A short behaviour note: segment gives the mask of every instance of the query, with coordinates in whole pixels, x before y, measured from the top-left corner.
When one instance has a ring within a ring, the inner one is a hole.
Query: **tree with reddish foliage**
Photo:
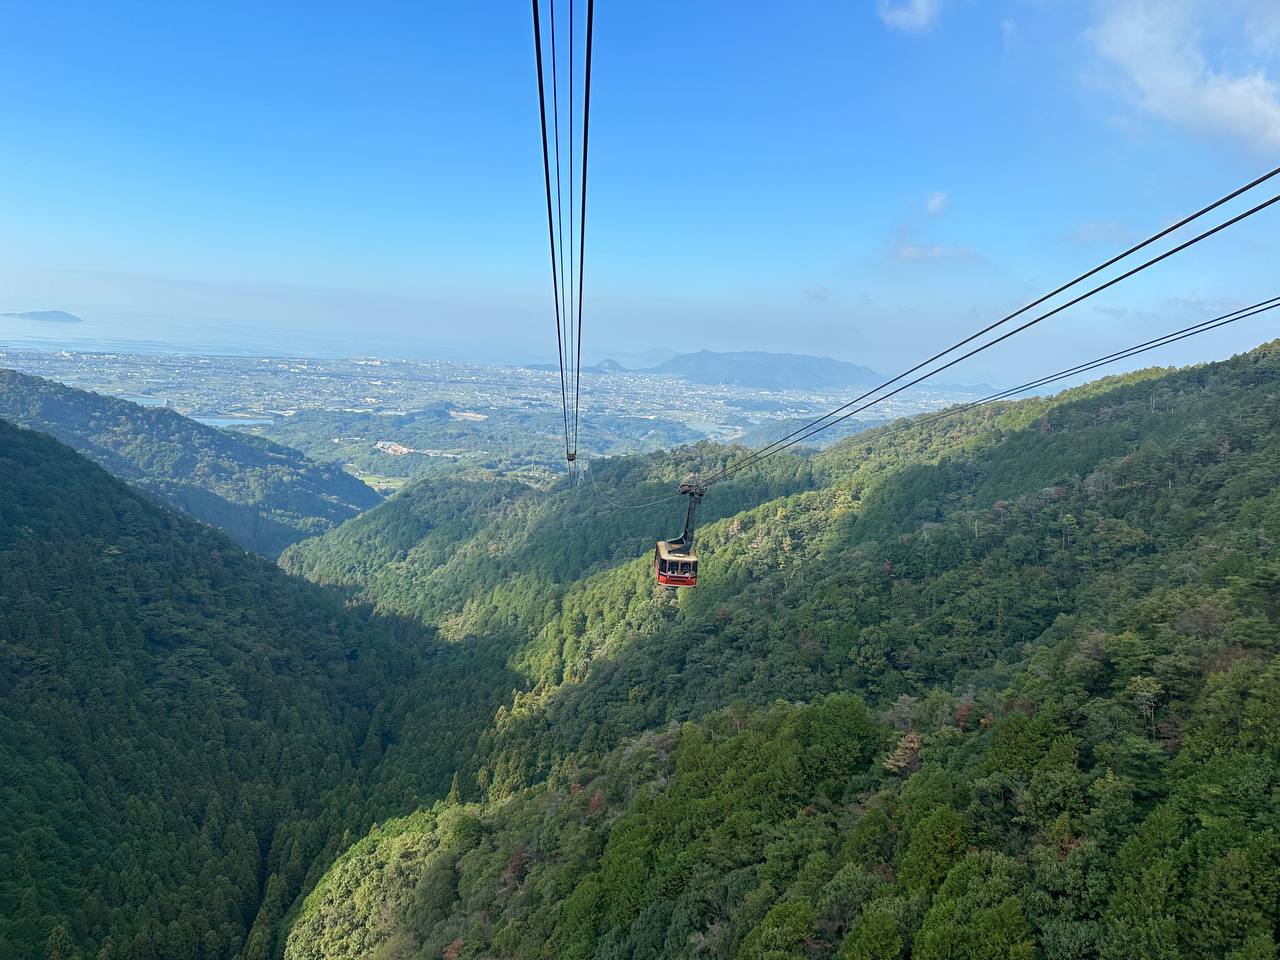
[[[504,883],[510,885],[517,884],[522,880],[529,865],[534,859],[532,852],[522,843],[518,843],[508,857],[503,874]]]

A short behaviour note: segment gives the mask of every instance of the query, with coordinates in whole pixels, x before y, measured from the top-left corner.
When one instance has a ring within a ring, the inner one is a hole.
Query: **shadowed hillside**
[[[462,651],[439,646],[424,628],[365,617],[319,588],[290,577],[215,531],[160,507],[58,442],[0,421],[0,740],[5,769],[0,799],[0,957],[92,956],[108,960],[181,957],[270,957],[282,916],[343,846],[377,819],[442,795],[498,701],[491,691],[512,689],[502,667],[481,643]]]
[[[145,407],[8,370],[0,370],[0,418],[50,434],[119,476],[205,522],[221,528],[245,546],[272,558],[292,542],[321,532],[380,502],[374,491],[335,465],[315,463],[296,451],[258,437],[214,429],[166,409]]]

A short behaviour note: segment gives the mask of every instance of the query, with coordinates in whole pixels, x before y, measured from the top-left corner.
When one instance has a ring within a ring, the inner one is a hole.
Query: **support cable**
[[[567,315],[570,319],[565,322],[565,355],[568,356],[568,329],[573,313],[571,300],[567,299],[566,286],[570,292],[573,286],[571,277],[566,285],[566,261],[564,255],[564,218],[562,202],[561,139],[558,118],[559,109],[558,80],[558,46],[556,40],[556,23],[555,0],[548,0],[550,27],[552,79],[552,113],[553,121],[556,221],[559,275],[559,292],[562,311],[567,303]],[[572,70],[572,41],[570,47],[570,67]],[[570,211],[572,212],[572,193],[570,199]],[[570,229],[570,241],[572,244],[572,229]],[[570,121],[570,131],[572,131],[572,115]],[[573,261],[571,250],[569,260]]]
[[[707,479],[708,483],[717,482],[782,450],[894,396],[911,387],[1048,319],[1133,276],[1146,270],[1279,202],[1280,193],[1119,275],[935,368],[853,409],[847,409],[860,400],[920,369],[932,361],[926,361],[829,413],[796,430]],[[935,355],[935,359],[953,351],[954,347]],[[979,336],[980,332],[960,343],[967,343]],[[984,329],[991,329],[1006,321],[1002,320]]]
[[[787,441],[903,379],[1064,292],[1101,272],[1280,174],[1280,166],[1238,188],[1071,280],[899,374],[869,390],[845,404],[751,454],[743,464],[753,463],[782,448]]]
[[[532,0],[532,5],[537,71],[541,133],[549,243],[551,254],[551,264],[562,399],[566,458],[569,454],[569,430],[567,393],[565,381],[564,345],[559,287],[560,273],[557,265],[555,223],[552,206],[550,162],[549,157],[542,44],[539,5],[539,0]]]
[[[587,0],[587,11],[584,92],[582,154],[578,254],[577,345],[576,356],[577,368],[575,376],[573,449],[576,455],[577,446],[580,402],[580,377],[581,361],[583,294],[587,184],[587,169],[589,134],[593,39],[594,0]]]
[[[1280,307],[1280,295],[1160,336],[992,394],[984,398],[955,406],[925,416],[906,419],[880,429],[866,439],[866,443],[877,443],[887,436],[924,426],[1052,384],[1219,328],[1275,310]],[[588,473],[596,493],[617,509],[628,510],[641,509],[679,499],[683,494],[669,494],[637,503],[625,503],[616,500],[597,485],[592,471]]]
[[[985,405],[1001,401],[1092,370],[1246,319],[1280,308],[1280,297],[1275,297],[1206,321],[1201,322],[1124,349],[996,393],[981,399],[946,409],[924,417],[916,418],[888,428],[887,432],[921,426]]]
[[[574,328],[576,319],[574,280],[575,257],[574,244],[575,208],[575,103],[575,31],[576,20],[574,0],[569,0],[569,148],[568,152],[569,174],[569,237],[568,296],[569,321],[566,332],[570,348],[567,352],[570,358],[570,366],[574,371],[570,380],[570,394],[577,397],[576,374],[579,368],[573,358]],[[575,404],[572,420],[571,449],[576,460],[577,446],[577,409]]]

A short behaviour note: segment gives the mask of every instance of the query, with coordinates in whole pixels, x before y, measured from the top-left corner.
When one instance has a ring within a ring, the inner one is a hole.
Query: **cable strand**
[[[1276,167],[1189,215],[1042,296],[994,322],[837,408],[753,453],[748,459],[754,461],[770,455],[775,447],[781,449],[784,442],[886,388],[1049,300],[1112,266],[1280,174],[1280,167]]]
[[[901,430],[923,425],[1032,390],[1147,351],[1280,307],[1280,296],[1224,315],[1104,356],[991,395],[987,397],[951,408],[923,418],[912,419],[902,423]],[[739,471],[732,469],[722,479],[728,479]],[[887,432],[895,432],[898,428],[890,427]]]
[[[568,405],[565,378],[564,345],[562,330],[559,284],[559,272],[556,256],[556,239],[552,206],[550,162],[549,158],[544,75],[539,0],[532,0],[532,4],[540,115],[540,123],[549,239],[560,375],[566,454],[569,444]]]
[[[1165,335],[1065,369],[971,402],[953,407],[925,416],[904,420],[877,431],[874,436],[867,437],[865,443],[876,443],[887,436],[933,423],[1066,379],[1212,330],[1280,308],[1280,297],[1276,297],[1210,320],[1204,321]]]
[[[877,388],[844,405],[749,456],[739,463],[726,468],[721,474],[708,479],[708,483],[715,482],[808,438],[863,411],[1000,343],[1179,253],[1256,214],[1280,201],[1279,194],[1170,249],[1060,305],[937,367],[885,394],[881,395],[854,409],[829,419],[857,402],[882,388]],[[888,383],[896,382],[908,374],[901,374]],[[918,370],[930,361],[912,368]]]
[[[565,324],[566,330],[564,336],[567,345],[568,335],[567,329],[573,314],[571,301],[566,298],[566,261],[564,257],[564,218],[562,202],[562,186],[563,180],[560,155],[561,135],[558,120],[559,97],[558,92],[558,46],[556,40],[557,19],[555,9],[555,0],[548,0],[549,8],[552,75],[552,92],[554,144],[554,153],[556,221],[559,265],[559,295],[562,306],[567,305],[569,321]],[[567,287],[572,290],[572,281],[570,276]],[[570,199],[570,211],[572,215],[572,193]],[[572,66],[572,49],[571,45],[570,65]],[[572,133],[572,117],[570,123],[570,133]],[[569,235],[572,243],[572,227]]]
[[[569,120],[569,261],[568,270],[569,280],[568,301],[570,318],[566,334],[570,341],[571,349],[574,340],[575,306],[574,273],[575,266],[574,235],[575,213],[575,106],[575,83],[576,45],[575,41],[576,21],[574,0],[569,0]],[[575,457],[577,450],[577,408],[575,403],[572,419],[572,447]],[[571,381],[571,393],[577,397],[576,376]],[[576,372],[579,368],[573,360],[574,352],[570,349],[571,366]]]
[[[582,331],[583,296],[587,183],[587,174],[592,66],[594,0],[588,0],[587,9],[582,152],[579,230],[578,258],[577,335],[577,376],[575,380],[574,413],[574,445],[575,453],[577,446],[580,400],[580,374]]]

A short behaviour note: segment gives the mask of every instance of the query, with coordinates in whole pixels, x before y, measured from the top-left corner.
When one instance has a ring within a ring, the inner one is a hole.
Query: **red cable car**
[[[680,549],[678,541],[658,541],[655,556],[655,573],[659,584],[671,586],[695,586],[697,581],[697,569],[698,561],[691,549],[688,553],[675,552]]]
[[[693,542],[696,508],[706,491],[706,486],[692,480],[681,484],[680,493],[690,497],[684,530],[679,538],[658,541],[655,552],[654,571],[658,583],[670,586],[696,587],[697,580],[698,560],[693,548]]]

